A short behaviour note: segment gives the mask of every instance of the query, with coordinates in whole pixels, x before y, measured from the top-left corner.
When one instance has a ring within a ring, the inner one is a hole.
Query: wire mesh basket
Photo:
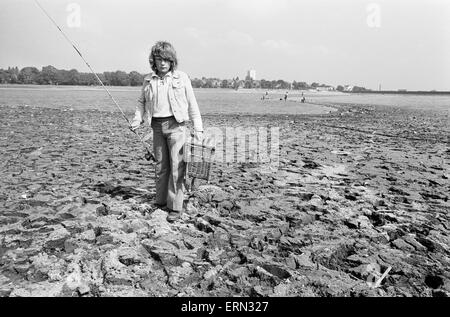
[[[204,139],[202,143],[194,142],[196,141],[192,138],[184,144],[183,154],[184,152],[184,160],[186,164],[186,178],[192,178],[191,188],[193,185],[195,179],[203,179],[209,182],[211,174],[211,169],[213,165],[215,154],[215,146],[208,141],[210,140]]]

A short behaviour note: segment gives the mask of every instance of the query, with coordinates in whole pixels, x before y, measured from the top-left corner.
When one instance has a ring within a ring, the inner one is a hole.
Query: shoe
[[[166,219],[167,221],[171,223],[176,221],[177,220],[181,218],[181,212],[177,211],[169,211],[169,213]]]
[[[158,209],[162,209],[164,210],[166,206],[166,204],[163,204],[153,203],[153,208]]]

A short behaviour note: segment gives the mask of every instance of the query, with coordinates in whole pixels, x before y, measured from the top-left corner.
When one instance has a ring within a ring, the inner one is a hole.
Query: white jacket
[[[202,119],[190,80],[187,74],[181,71],[175,70],[172,75],[173,78],[172,83],[168,90],[169,96],[169,102],[176,121],[180,123],[185,121],[192,120],[195,132],[203,131]],[[157,75],[153,72],[146,76],[145,76],[143,85],[136,109],[134,118],[132,122],[132,126],[137,126],[143,123],[146,118],[150,126],[155,105],[154,93],[157,88]]]

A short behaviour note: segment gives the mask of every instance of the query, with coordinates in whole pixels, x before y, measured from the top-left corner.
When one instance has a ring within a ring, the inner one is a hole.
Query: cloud
[[[315,56],[324,57],[334,55],[338,53],[333,49],[327,46],[323,45],[303,45],[300,43],[293,43],[282,39],[278,40],[269,39],[261,43],[261,46],[268,51],[277,52],[278,54],[282,54],[290,56]]]
[[[302,49],[300,45],[288,42],[284,40],[274,40],[270,39],[261,43],[261,46],[266,49],[272,51],[276,51],[280,53],[282,53],[293,56],[293,55],[297,55],[302,53]]]
[[[255,41],[254,41],[253,37],[249,35],[249,34],[234,30],[232,30],[227,33],[225,39],[226,37],[227,42],[235,45],[242,46],[249,46],[253,45]]]
[[[288,8],[288,0],[223,0],[231,9],[241,12],[240,13],[252,16],[263,16],[270,15],[274,14],[274,12]]]
[[[184,30],[184,31],[188,37],[192,38],[195,41],[201,46],[205,48],[208,44],[206,37],[207,37],[207,33],[198,29],[194,27],[186,27]]]
[[[230,45],[234,47],[239,46],[252,46],[255,42],[252,36],[246,33],[241,32],[236,30],[231,30],[223,34],[212,34],[206,31],[193,27],[185,27],[184,31],[188,37],[189,37],[193,40],[198,44],[204,47],[208,46],[215,47],[221,45],[227,46]]]

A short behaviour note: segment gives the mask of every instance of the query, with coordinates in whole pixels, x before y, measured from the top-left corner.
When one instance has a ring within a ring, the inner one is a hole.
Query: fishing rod
[[[149,147],[138,133],[133,128],[132,130],[132,125],[115,99],[111,94],[102,81],[89,64],[75,45],[67,36],[54,20],[41,5],[37,0],[35,0],[36,3],[43,12],[48,17],[61,33],[64,37],[72,46],[88,67],[90,71],[94,74],[95,77],[109,96],[115,105],[117,107],[128,124],[129,129],[136,135],[137,135],[140,141],[143,145],[146,150],[145,158],[150,161],[156,161],[154,156]]]

